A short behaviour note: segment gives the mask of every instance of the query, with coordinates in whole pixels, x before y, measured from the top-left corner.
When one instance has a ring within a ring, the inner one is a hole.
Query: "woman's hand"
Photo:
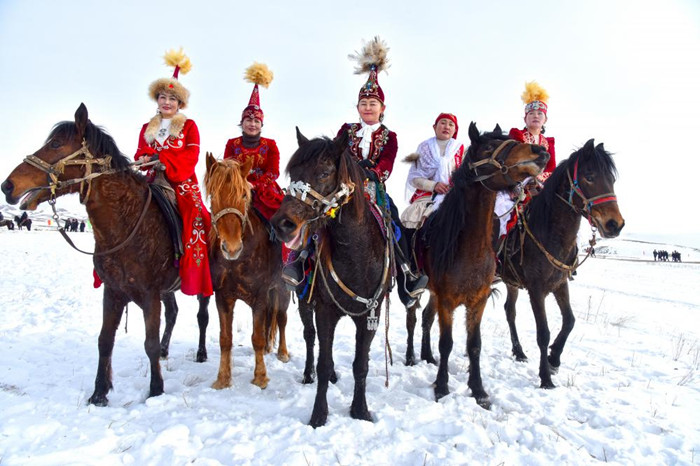
[[[449,185],[446,184],[441,182],[437,182],[433,190],[437,193],[440,194],[446,194],[449,190]]]

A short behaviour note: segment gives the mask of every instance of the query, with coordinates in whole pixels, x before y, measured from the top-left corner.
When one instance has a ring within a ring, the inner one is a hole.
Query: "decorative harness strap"
[[[497,158],[504,149],[514,144],[518,144],[518,141],[512,139],[508,139],[504,141],[497,147],[489,158],[473,162],[468,161],[468,168],[475,173],[479,173],[476,169],[484,165],[493,165],[498,170],[486,175],[476,176],[475,181],[482,182],[493,177],[499,172],[512,184],[516,184],[509,174],[509,170],[512,168],[527,162],[519,162],[511,166],[507,166],[498,161]]]
[[[239,217],[242,225],[242,229],[244,230],[247,224],[251,233],[253,233],[252,224],[248,222],[248,212],[243,213],[239,210],[230,206],[229,208],[225,208],[216,213],[211,216],[211,222],[217,236],[218,234],[217,221],[224,216],[228,214],[234,214]]]
[[[337,209],[349,201],[354,191],[355,187],[353,183],[340,183],[339,187],[332,193],[325,197],[313,189],[310,184],[302,181],[293,181],[286,190],[286,194],[303,202],[313,208],[319,216],[327,215],[334,219]],[[310,200],[309,196],[314,198]]]

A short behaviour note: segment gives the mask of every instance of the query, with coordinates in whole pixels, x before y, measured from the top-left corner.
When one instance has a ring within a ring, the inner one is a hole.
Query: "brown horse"
[[[213,387],[219,389],[231,386],[231,361],[233,310],[236,301],[240,299],[251,307],[253,314],[253,326],[252,343],[255,353],[255,368],[252,383],[264,389],[269,382],[264,361],[264,353],[271,351],[277,329],[280,335],[277,358],[286,363],[289,359],[285,336],[285,331],[290,294],[286,289],[281,278],[282,261],[281,254],[281,242],[270,242],[270,232],[265,221],[251,206],[251,189],[246,177],[252,165],[252,161],[242,166],[234,160],[218,161],[208,152],[206,158],[207,170],[204,183],[206,191],[211,199],[212,223],[210,266],[220,324],[220,342],[221,354],[219,372]]]
[[[20,209],[35,210],[40,203],[46,201],[55,202],[56,197],[71,193],[79,193],[81,203],[85,205],[95,238],[94,266],[104,283],[102,327],[98,341],[99,359],[94,392],[89,399],[90,403],[103,406],[108,403],[107,394],[112,387],[112,371],[111,360],[116,331],[127,303],[134,302],[143,309],[146,335],[144,346],[150,362],[151,375],[149,397],[163,394],[163,382],[159,362],[160,347],[159,340],[161,291],[169,290],[178,279],[178,270],[174,265],[174,252],[172,242],[162,240],[169,236],[164,216],[156,204],[152,202],[148,184],[142,175],[133,171],[129,160],[119,150],[111,136],[89,121],[87,108],[81,103],[75,114],[75,121],[58,123],[52,130],[45,144],[16,168],[2,184],[1,188],[9,204],[20,204]]]
[[[462,166],[453,173],[453,187],[445,197],[442,204],[417,234],[425,237],[425,269],[429,276],[430,302],[427,309],[433,308],[438,314],[440,327],[440,363],[434,389],[436,400],[448,395],[448,358],[453,346],[452,327],[454,310],[460,305],[466,305],[467,346],[470,365],[468,385],[479,406],[490,408],[490,402],[482,383],[480,368],[481,337],[480,325],[484,308],[491,291],[496,265],[491,239],[491,218],[493,214],[496,191],[512,187],[529,177],[539,174],[549,159],[549,154],[540,146],[521,143],[507,138],[497,125],[495,132],[480,135],[475,123],[470,123],[469,134],[471,143]]]
[[[314,310],[319,342],[317,372],[318,380],[316,397],[310,423],[314,427],[325,425],[328,416],[327,390],[334,373],[332,347],[336,325],[342,316],[349,315],[356,325],[356,349],[353,371],[355,382],[354,395],[350,413],[353,418],[372,421],[366,402],[366,379],[368,371],[369,348],[377,328],[380,308],[390,283],[389,268],[390,249],[363,193],[364,180],[356,163],[346,149],[347,143],[346,137],[334,141],[324,138],[309,140],[297,131],[299,147],[289,162],[287,171],[292,181],[280,208],[271,220],[277,235],[291,248],[303,247],[311,237],[316,245],[315,271],[313,275]]]
[[[531,200],[520,217],[520,227],[510,230],[500,258],[502,265],[499,273],[507,287],[506,315],[510,330],[513,354],[519,362],[527,360],[519,341],[515,324],[516,304],[519,288],[527,288],[536,322],[537,341],[540,351],[539,374],[542,388],[555,388],[550,375],[558,371],[562,351],[575,321],[569,298],[568,280],[578,264],[577,235],[582,217],[588,219],[592,228],[597,230],[605,238],[617,237],[624,225],[614,191],[616,168],[610,155],[601,144],[595,146],[592,138],[584,146],[558,165],[551,177],[547,180],[541,193]],[[553,292],[562,316],[562,328],[550,348],[552,352],[547,356],[550,337],[545,308],[545,297]]]

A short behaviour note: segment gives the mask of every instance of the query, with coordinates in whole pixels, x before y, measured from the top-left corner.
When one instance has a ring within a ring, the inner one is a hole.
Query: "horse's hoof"
[[[206,350],[198,350],[196,357],[196,362],[200,363],[205,362],[206,362],[208,357],[207,352]]]
[[[309,425],[315,429],[315,428],[320,427],[325,425],[327,420],[327,412],[323,413],[313,413],[311,418],[309,422]]]
[[[416,362],[415,360],[415,356],[412,354],[406,354],[406,358],[405,363],[406,366],[415,366]]]
[[[351,413],[350,413],[352,418],[358,420],[366,421],[374,423],[375,422],[373,418],[373,417],[368,409],[358,410],[357,411],[351,408]]]
[[[488,396],[488,395],[480,397],[476,397],[476,401],[479,406],[486,410],[490,410],[491,406],[491,402]]]
[[[277,359],[284,363],[286,363],[290,361],[290,357],[288,353],[278,353],[277,355]]]
[[[268,384],[270,379],[266,376],[261,376],[263,377],[255,377],[251,382],[252,384],[257,386],[262,389],[266,388]]]
[[[559,366],[554,366],[550,364],[549,368],[550,372],[551,375],[555,375],[558,374],[559,370]]]
[[[430,364],[438,366],[436,365],[438,365],[436,360],[435,359],[432,355],[427,355],[425,356],[421,356],[421,359],[425,361]]]
[[[338,380],[338,376],[336,372],[334,371],[333,371],[330,376],[329,380],[332,384],[336,384]]]
[[[553,389],[557,387],[550,381],[542,381],[540,388],[545,389]]]
[[[167,359],[169,354],[169,353],[168,349],[162,348],[161,347],[160,358],[163,359]]]
[[[435,401],[437,402],[442,398],[450,394],[448,387],[440,388],[436,385],[434,391],[435,395]]]
[[[228,380],[217,379],[212,385],[212,388],[218,390],[229,388],[231,385],[230,379]]]
[[[95,393],[88,399],[88,403],[97,406],[102,407],[106,407],[108,404],[108,400],[106,396],[104,395],[98,395]]]
[[[315,382],[315,379],[313,374],[304,374],[304,375],[301,382],[303,384],[311,384]]]
[[[526,362],[528,359],[524,352],[520,349],[516,349],[514,348],[512,352],[517,362]]]

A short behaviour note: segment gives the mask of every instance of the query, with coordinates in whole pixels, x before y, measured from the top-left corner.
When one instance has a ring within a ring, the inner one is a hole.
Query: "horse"
[[[514,228],[509,232],[499,258],[502,265],[499,274],[508,288],[505,309],[512,344],[512,352],[518,362],[528,360],[520,344],[515,323],[516,305],[519,289],[527,289],[536,323],[537,343],[540,350],[539,376],[542,388],[548,389],[555,388],[550,375],[557,372],[561,363],[560,358],[568,337],[574,326],[575,320],[570,302],[568,282],[572,272],[580,265],[578,261],[577,235],[582,218],[587,218],[593,231],[597,231],[605,238],[613,238],[618,236],[625,223],[621,215],[614,190],[617,171],[613,160],[602,144],[595,145],[593,138],[559,164],[540,193],[532,198],[520,216],[520,228]],[[550,338],[545,306],[545,299],[550,293],[554,294],[562,316],[562,327],[550,348],[551,352],[547,355]]]
[[[364,179],[357,164],[347,150],[347,135],[332,141],[327,138],[306,139],[297,128],[298,148],[289,161],[286,170],[292,180],[280,208],[271,219],[276,235],[291,249],[303,248],[310,240],[315,242],[315,269],[311,278],[314,304],[305,307],[306,317],[313,311],[319,340],[319,351],[317,367],[317,391],[309,425],[315,428],[325,424],[328,416],[327,389],[335,374],[332,347],[336,325],[342,316],[350,315],[356,327],[356,348],[353,370],[355,383],[350,415],[355,419],[373,421],[366,400],[366,379],[368,372],[369,349],[378,325],[380,309],[390,285],[390,252],[391,241],[386,239],[363,191]],[[307,328],[304,335],[311,334],[312,330]]]
[[[264,353],[271,351],[277,329],[280,335],[277,356],[283,362],[289,362],[289,355],[286,344],[285,331],[290,294],[281,278],[282,264],[281,242],[271,242],[267,223],[250,204],[251,198],[251,188],[246,178],[252,166],[253,160],[241,166],[238,162],[231,160],[217,161],[211,153],[207,153],[204,186],[211,203],[213,229],[210,238],[210,266],[220,324],[220,343],[221,353],[219,371],[212,388],[220,389],[231,386],[231,362],[233,313],[235,302],[240,299],[251,307],[253,314],[253,326],[252,343],[255,353],[255,368],[252,383],[262,389],[266,388],[269,381],[264,360]]]
[[[14,230],[14,224],[12,220],[8,219],[1,219],[0,222],[0,227],[6,226],[8,229],[9,230]]]
[[[124,309],[129,302],[134,302],[143,310],[145,325],[145,350],[150,362],[150,378],[149,397],[163,394],[163,380],[160,369],[159,356],[161,349],[159,339],[161,293],[170,290],[178,280],[178,270],[174,265],[174,248],[170,241],[164,241],[169,235],[165,219],[159,207],[151,201],[150,189],[144,176],[133,171],[129,159],[122,154],[111,136],[88,120],[88,109],[82,103],[75,113],[74,121],[59,122],[51,131],[44,145],[15,168],[0,187],[10,205],[19,204],[22,210],[35,210],[40,203],[47,201],[54,203],[56,198],[65,194],[78,193],[81,202],[85,205],[95,238],[94,267],[104,284],[102,325],[98,342],[99,358],[94,391],[87,402],[100,406],[108,405],[107,393],[113,388],[111,360],[115,337]],[[166,323],[172,316],[173,308],[166,303]]]
[[[14,221],[17,225],[18,229],[21,230],[25,227],[26,227],[28,231],[31,231],[32,220],[29,218],[24,216],[24,214],[23,213],[23,218],[18,216],[14,216]]]
[[[424,346],[425,342],[425,316],[437,311],[440,327],[440,338],[439,342],[440,360],[434,391],[436,401],[449,394],[448,359],[453,346],[452,327],[454,310],[460,305],[466,306],[467,354],[470,362],[468,385],[478,405],[486,409],[490,408],[490,400],[483,386],[480,369],[481,336],[480,325],[485,305],[491,293],[491,285],[497,268],[491,241],[491,220],[493,213],[496,191],[512,187],[530,177],[539,174],[549,159],[549,154],[540,146],[522,143],[509,139],[497,125],[493,132],[480,134],[475,123],[469,125],[470,146],[466,152],[465,161],[452,175],[453,185],[439,208],[416,233],[423,244],[424,267],[429,277],[430,300],[424,311]],[[434,363],[428,341],[427,352],[422,348],[422,356]],[[411,344],[413,328],[409,328],[409,335]]]

